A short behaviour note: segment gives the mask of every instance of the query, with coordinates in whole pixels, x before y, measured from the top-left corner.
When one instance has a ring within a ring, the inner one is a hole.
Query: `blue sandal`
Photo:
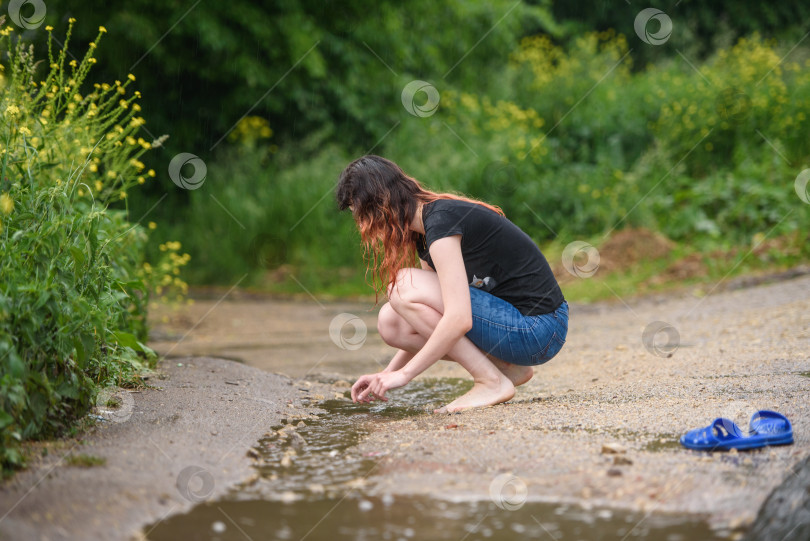
[[[777,412],[766,410],[760,410],[752,416],[749,427],[749,435],[745,436],[737,425],[731,420],[724,418],[717,418],[708,427],[692,430],[683,435],[680,440],[681,444],[690,449],[711,451],[736,449],[743,450],[751,449],[774,445],[783,445],[793,443],[793,433],[791,424],[785,416]]]

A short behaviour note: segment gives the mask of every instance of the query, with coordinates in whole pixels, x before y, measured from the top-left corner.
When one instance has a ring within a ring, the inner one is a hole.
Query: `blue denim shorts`
[[[527,366],[543,364],[554,357],[561,350],[566,339],[568,327],[568,305],[565,300],[554,312],[532,316],[525,316],[509,302],[470,285],[470,291],[473,321],[473,328],[465,335],[484,352],[509,363]]]

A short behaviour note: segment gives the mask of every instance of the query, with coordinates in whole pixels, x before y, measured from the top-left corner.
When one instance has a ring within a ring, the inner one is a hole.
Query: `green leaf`
[[[0,410],[0,429],[4,428],[14,422],[14,418],[9,414],[5,411]]]
[[[71,254],[73,257],[74,263],[76,268],[81,267],[86,262],[86,257],[82,249],[81,249],[76,246],[71,246],[70,249]]]
[[[122,331],[115,331],[111,333],[115,340],[118,345],[131,348],[136,351],[145,352],[143,344],[138,341],[135,335]]]

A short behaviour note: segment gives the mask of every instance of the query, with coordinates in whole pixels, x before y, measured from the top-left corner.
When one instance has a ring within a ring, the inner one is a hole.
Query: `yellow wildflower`
[[[45,30],[49,32],[53,31],[53,27],[51,25],[47,25],[45,28]]]
[[[128,79],[132,81],[135,81],[136,79],[134,75],[130,73],[129,75],[128,73]]]
[[[155,177],[156,175],[155,171],[153,169],[149,169],[151,170],[148,170],[147,175],[151,177]]]
[[[99,29],[98,29],[100,33],[106,33],[107,31],[107,29],[103,26],[99,26]]]
[[[19,131],[22,135],[27,136],[31,136],[31,132],[30,129],[24,126],[19,128]]]
[[[18,107],[14,104],[10,105],[6,108],[5,113],[8,116],[14,116],[18,115],[20,111]]]
[[[123,99],[119,101],[119,103],[120,107],[124,109],[128,108],[128,104],[129,105],[126,100]]]
[[[157,225],[155,222],[151,221],[148,223],[148,227],[151,231],[152,230],[156,229]]]
[[[13,211],[14,205],[14,201],[4,192],[0,197],[0,211],[7,215]]]

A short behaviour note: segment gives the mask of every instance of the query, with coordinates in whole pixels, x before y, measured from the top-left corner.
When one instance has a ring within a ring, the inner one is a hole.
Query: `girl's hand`
[[[360,376],[351,389],[351,393],[352,401],[355,402],[361,401],[362,402],[368,402],[372,399],[367,399],[361,400],[359,397],[360,393],[364,391],[368,388],[370,382],[377,374],[368,374]]]
[[[352,394],[353,400],[361,402],[368,402],[375,399],[386,401],[385,393],[390,390],[401,387],[407,384],[411,380],[408,376],[400,370],[389,372],[382,372],[377,374],[361,376],[352,388]]]

